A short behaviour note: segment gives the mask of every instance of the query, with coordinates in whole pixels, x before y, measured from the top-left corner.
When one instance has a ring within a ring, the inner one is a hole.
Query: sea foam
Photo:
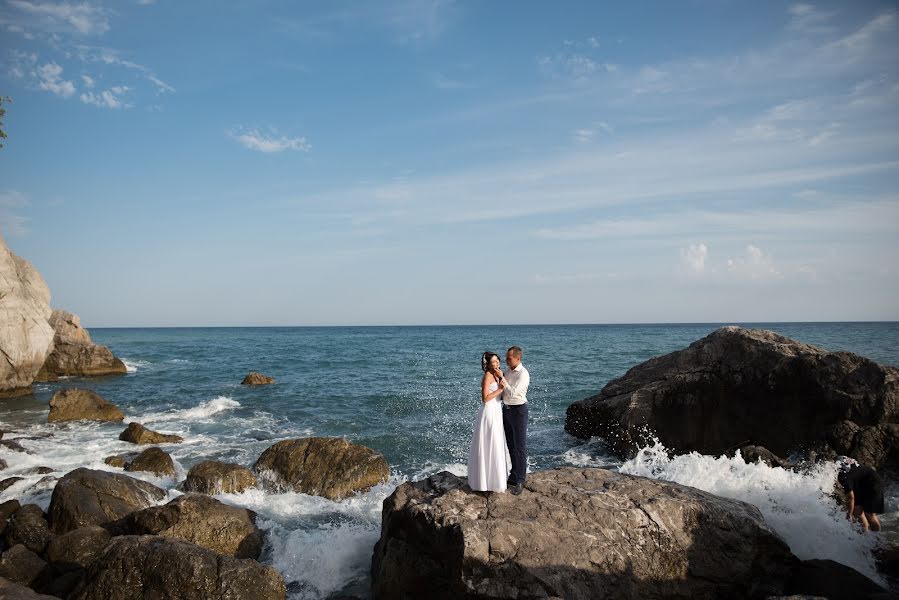
[[[146,414],[140,417],[140,421],[144,423],[166,421],[198,421],[207,419],[212,416],[219,413],[235,409],[241,406],[239,402],[227,396],[219,396],[211,400],[200,404],[192,408],[153,413]]]

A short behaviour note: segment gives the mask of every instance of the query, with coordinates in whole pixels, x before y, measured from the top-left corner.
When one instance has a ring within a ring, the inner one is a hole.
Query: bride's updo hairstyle
[[[492,357],[497,357],[499,360],[499,355],[493,352],[487,351],[482,354],[481,365],[482,371],[487,372],[489,368]]]

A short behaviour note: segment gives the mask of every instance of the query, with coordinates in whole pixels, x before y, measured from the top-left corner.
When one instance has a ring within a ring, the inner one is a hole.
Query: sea
[[[624,462],[607,453],[601,439],[580,440],[564,433],[565,409],[573,402],[598,393],[606,383],[646,359],[683,348],[725,324],[650,324],[626,325],[190,328],[91,328],[93,340],[108,347],[128,365],[126,376],[67,379],[34,386],[34,396],[0,401],[0,428],[32,453],[27,454],[0,447],[0,457],[9,464],[0,477],[24,477],[0,494],[0,502],[13,498],[48,508],[53,483],[23,472],[38,466],[51,467],[57,477],[77,467],[119,471],[103,463],[106,456],[135,450],[133,445],[117,440],[124,425],[88,423],[47,424],[48,402],[56,389],[86,386],[121,407],[126,422],[137,421],[154,430],[183,436],[184,444],[166,445],[178,470],[173,478],[131,473],[168,490],[170,500],[192,465],[209,458],[252,466],[261,453],[276,441],[307,436],[339,436],[382,452],[392,469],[389,482],[340,502],[297,493],[272,493],[261,490],[216,496],[223,502],[253,509],[267,538],[261,560],[283,574],[291,600],[317,600],[340,596],[369,597],[371,555],[380,532],[382,502],[398,485],[445,470],[464,476],[473,421],[479,405],[480,356],[487,349],[502,354],[512,344],[524,349],[523,361],[530,373],[529,471],[565,466],[593,466],[678,482],[754,504],[800,559],[829,558],[845,563],[880,581],[871,552],[886,541],[899,542],[899,485],[890,476],[883,535],[864,535],[849,523],[830,496],[838,466],[829,462],[799,473],[745,462],[742,458],[693,454],[672,457],[658,442],[643,449],[636,458]],[[826,349],[852,351],[884,364],[899,365],[899,322],[731,324],[768,329]],[[274,386],[243,386],[239,383],[250,370],[276,378]]]

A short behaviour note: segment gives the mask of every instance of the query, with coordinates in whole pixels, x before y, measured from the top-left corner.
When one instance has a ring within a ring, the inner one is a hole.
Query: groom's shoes
[[[519,483],[516,483],[511,489],[511,494],[517,496],[521,494],[523,490],[523,484]]]

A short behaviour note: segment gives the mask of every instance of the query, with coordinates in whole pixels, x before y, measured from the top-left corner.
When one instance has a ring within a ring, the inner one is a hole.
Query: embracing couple
[[[474,423],[474,430],[468,458],[468,481],[472,490],[480,491],[503,492],[510,486],[513,495],[521,494],[526,477],[527,457],[526,439],[528,415],[527,399],[526,395],[529,384],[529,373],[521,363],[522,349],[514,345],[506,353],[506,369],[502,370],[499,356],[492,352],[484,352],[481,361],[481,367],[484,372],[481,383],[481,405]]]

